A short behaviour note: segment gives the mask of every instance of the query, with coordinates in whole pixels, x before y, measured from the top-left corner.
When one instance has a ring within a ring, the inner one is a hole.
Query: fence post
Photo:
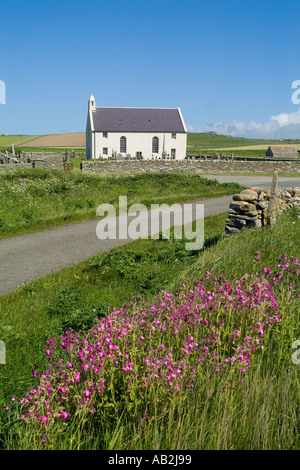
[[[268,225],[274,225],[276,222],[277,209],[277,205],[275,199],[278,186],[278,172],[275,170],[273,174],[273,178],[271,187],[270,198],[268,207],[267,224]]]

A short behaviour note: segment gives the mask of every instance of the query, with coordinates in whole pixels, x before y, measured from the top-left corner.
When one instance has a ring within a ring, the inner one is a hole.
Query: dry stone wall
[[[262,173],[271,173],[275,170],[282,173],[287,172],[300,173],[300,161],[248,161],[232,161],[202,160],[180,160],[171,161],[159,160],[129,161],[98,161],[97,162],[89,161],[82,162],[81,167],[82,171],[90,171],[104,173],[118,173],[127,172],[132,173],[155,172],[180,172],[195,173],[200,172],[211,173],[226,172],[241,173],[245,172]]]
[[[64,157],[61,155],[52,155],[46,156],[46,155],[42,157],[38,157],[34,159],[29,163],[22,163],[4,164],[0,164],[0,169],[4,170],[7,169],[23,169],[32,168],[55,169],[64,169]]]
[[[226,224],[225,231],[227,235],[238,232],[243,229],[248,228],[259,228],[267,225],[271,225],[276,222],[276,216],[282,212],[295,206],[300,208],[300,187],[282,189],[277,189],[273,196],[271,192],[259,187],[251,187],[253,188],[243,190],[241,193],[233,196],[233,200],[230,204]],[[269,203],[272,198],[272,204]]]
[[[32,168],[32,164],[30,163],[20,163],[16,164],[0,164],[0,170],[5,170],[14,168],[17,169],[27,169]]]
[[[47,155],[40,157],[36,158],[34,162],[33,161],[33,166],[36,168],[40,168],[59,169],[63,169],[64,157],[61,155]]]

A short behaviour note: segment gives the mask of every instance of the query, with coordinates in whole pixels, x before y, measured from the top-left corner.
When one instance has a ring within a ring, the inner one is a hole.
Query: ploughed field
[[[86,143],[85,137],[85,133],[74,133],[70,134],[61,134],[47,135],[41,136],[22,145],[26,150],[26,147],[63,147],[61,148],[70,147],[78,148],[81,147],[85,147]]]

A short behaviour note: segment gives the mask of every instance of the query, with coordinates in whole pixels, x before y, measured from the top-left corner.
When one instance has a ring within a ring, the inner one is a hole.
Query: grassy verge
[[[111,385],[95,399],[96,413],[90,413],[89,407],[83,407],[69,420],[59,420],[53,427],[30,420],[23,424],[9,412],[1,414],[3,446],[8,448],[113,449],[299,449],[299,367],[291,359],[293,341],[300,338],[299,279],[286,264],[289,257],[300,253],[300,232],[299,211],[293,210],[281,216],[274,227],[242,232],[228,238],[223,237],[225,214],[209,218],[205,222],[206,246],[200,253],[185,252],[183,240],[141,240],[25,286],[18,291],[1,297],[2,338],[7,344],[7,366],[1,369],[1,398],[6,406],[13,395],[20,397],[35,380],[29,378],[33,362],[37,362],[41,371],[45,370],[50,359],[42,357],[46,336],[55,337],[67,328],[87,332],[95,315],[104,315],[108,308],[120,307],[125,301],[122,317],[126,323],[126,312],[131,312],[132,322],[139,311],[144,311],[152,332],[146,344],[149,348],[131,346],[130,357],[140,352],[142,361],[134,374],[144,370],[144,359],[155,351],[156,362],[161,360],[162,343],[174,350],[173,361],[182,354],[188,338],[202,345],[207,333],[212,335],[206,345],[215,340],[214,353],[221,357],[237,352],[232,344],[233,331],[242,351],[248,349],[240,344],[256,337],[253,318],[260,321],[264,332],[257,343],[265,347],[253,353],[245,376],[238,371],[242,366],[227,368],[216,374],[218,359],[205,360],[194,377],[193,387],[172,389],[155,381],[145,388],[139,383],[128,384],[129,375],[119,374],[118,367],[110,366],[105,380],[112,380]],[[178,318],[190,304],[204,322],[200,328],[193,328],[193,322],[180,320],[181,336],[159,328],[158,318],[168,328],[171,312],[157,317],[152,312],[164,308],[168,297],[157,298],[157,291],[167,287],[170,293],[179,292],[179,297],[169,305]],[[193,302],[194,279],[201,279],[204,291],[200,291],[199,308]],[[190,364],[199,356],[191,354],[191,363],[181,362],[182,382],[190,380]],[[142,298],[131,305],[131,297],[141,293]],[[283,253],[286,257],[279,268],[277,260]],[[220,337],[215,330],[223,324],[224,328]],[[256,254],[257,250],[262,252],[262,262]],[[56,358],[65,357],[58,350]],[[85,379],[90,381],[91,377],[88,372]],[[211,296],[216,296],[214,307]],[[48,436],[43,443],[46,428]],[[188,288],[182,289],[183,281]],[[281,321],[275,320],[279,314]]]
[[[140,202],[148,207],[153,203],[175,203],[233,194],[242,188],[237,184],[233,183],[220,184],[215,180],[209,180],[197,175],[189,175],[181,173],[165,174],[116,175],[104,176],[100,174],[84,173],[79,171],[67,172],[56,170],[45,170],[33,169],[31,170],[9,170],[0,172],[0,194],[1,198],[0,215],[0,238],[22,234],[70,223],[93,219],[96,215],[96,208],[103,203],[111,203],[118,210],[119,195],[127,195],[129,205]]]

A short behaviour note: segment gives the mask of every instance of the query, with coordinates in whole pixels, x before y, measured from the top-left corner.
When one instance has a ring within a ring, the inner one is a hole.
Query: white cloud
[[[231,135],[237,137],[262,138],[300,138],[300,106],[297,111],[292,113],[283,113],[273,116],[265,123],[258,123],[254,121],[247,123],[241,121],[233,120],[232,123],[216,122],[212,124],[207,124],[205,128],[199,129],[194,128],[191,126],[187,126],[189,132],[205,132],[212,131],[221,134]]]

